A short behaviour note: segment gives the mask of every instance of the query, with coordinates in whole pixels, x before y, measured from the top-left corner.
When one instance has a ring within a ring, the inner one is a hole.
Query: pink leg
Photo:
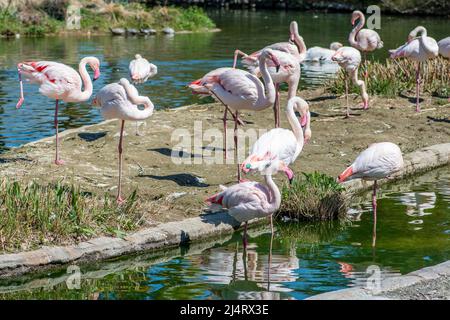
[[[349,118],[350,116],[349,106],[348,89],[348,78],[346,74],[345,76],[345,89],[346,105],[346,118]]]
[[[377,223],[377,201],[376,196],[377,182],[375,179],[373,186],[372,207],[373,205],[373,236],[372,247],[375,247],[376,243],[376,239]]]
[[[20,68],[21,64],[18,64],[18,73],[20,89],[20,97],[18,103],[17,102],[16,107],[17,109],[21,107],[24,101],[23,87],[23,83],[21,75],[21,71]]]
[[[54,124],[56,132],[56,147],[55,164],[58,165],[63,165],[64,163],[64,161],[60,159],[59,154],[59,148],[58,123],[58,113],[59,101],[60,100],[56,99],[55,105]]]
[[[124,201],[121,195],[121,190],[122,170],[122,163],[123,143],[123,135],[125,122],[123,119],[121,122],[121,126],[119,142],[118,148],[119,156],[119,171],[118,186],[118,190],[117,197],[116,199],[118,204],[120,204],[124,202]]]
[[[278,121],[279,111],[278,107],[279,97],[279,84],[275,84],[275,92],[276,92],[274,105],[273,108],[274,114],[275,128],[278,128],[279,126]]]
[[[238,134],[237,130],[238,124],[237,118],[238,120],[238,111],[236,111],[235,114],[235,118],[234,135],[235,153],[235,160],[237,164],[237,178],[238,184],[241,179],[240,172],[240,167],[238,159]]]
[[[364,81],[367,87],[368,72],[367,63],[367,52],[363,52],[363,58],[364,74]]]
[[[226,162],[227,156],[227,118],[228,110],[226,107],[224,111],[223,121],[224,139],[223,144],[224,156],[223,154],[224,163]]]
[[[420,112],[420,80],[421,82],[420,75],[420,62],[417,63],[416,76],[416,112]]]
[[[274,232],[273,221],[273,215],[272,213],[269,217],[271,230],[272,236]]]
[[[248,241],[247,236],[248,222],[245,222],[244,227],[243,242],[244,249],[248,248],[247,247]]]

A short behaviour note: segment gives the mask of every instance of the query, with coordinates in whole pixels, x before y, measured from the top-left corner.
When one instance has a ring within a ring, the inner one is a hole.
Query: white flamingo
[[[404,164],[401,150],[396,144],[389,142],[373,143],[365,150],[361,152],[353,163],[339,175],[338,180],[340,182],[348,181],[354,179],[360,178],[364,180],[374,181],[373,188],[372,202],[374,222],[373,245],[375,247],[376,237],[376,220],[377,216],[376,212],[377,206],[376,200],[377,180],[389,177],[403,168]]]
[[[288,100],[286,111],[287,117],[292,129],[292,130],[281,128],[275,128],[265,133],[253,144],[251,152],[248,158],[242,163],[241,168],[243,172],[247,173],[253,162],[257,162],[265,159],[269,159],[275,156],[278,159],[283,162],[286,175],[291,182],[294,175],[292,171],[288,166],[295,162],[302,150],[305,142],[311,138],[310,117],[309,107],[306,101],[299,97],[295,97]],[[294,111],[300,112],[301,118],[297,119]],[[304,127],[305,133],[302,127]]]
[[[364,81],[358,79],[358,69],[361,62],[361,55],[359,51],[354,48],[350,47],[342,47],[336,51],[336,53],[332,56],[332,60],[337,62],[341,67],[345,69],[346,73],[350,74],[353,83],[360,87],[361,95],[363,102],[363,108],[367,110],[369,102],[369,97],[366,91],[366,86]],[[349,110],[348,95],[348,84],[347,75],[345,75],[345,85],[346,107],[346,117],[350,116]]]
[[[267,69],[267,61],[271,59],[277,68],[280,64],[272,49],[265,49],[259,57],[261,73],[264,80],[264,84],[255,76],[248,72],[243,70],[231,68],[222,68],[214,70],[206,75],[202,78],[191,83],[189,87],[196,93],[204,95],[208,92],[233,111],[235,124],[234,129],[234,136],[235,154],[237,160],[238,141],[237,130],[239,110],[247,110],[260,111],[272,105],[275,100],[275,89],[274,84]],[[224,129],[225,133],[224,148],[226,154],[226,120],[227,108],[224,115]],[[240,180],[240,169],[238,164],[238,180]]]
[[[439,54],[446,58],[449,58],[450,60],[450,37],[445,37],[447,38],[442,39],[438,42],[439,52]]]
[[[117,119],[121,120],[121,125],[118,149],[119,155],[119,174],[118,183],[117,202],[122,204],[123,200],[121,193],[122,167],[123,139],[123,136],[125,121],[135,121],[147,119],[149,117],[153,114],[154,106],[148,97],[139,96],[137,89],[126,79],[122,78],[119,82],[106,85],[100,90],[92,101],[92,105],[101,107],[102,116],[106,119]],[[144,109],[140,110],[137,105],[143,105]]]
[[[56,132],[56,145],[55,164],[60,165],[64,164],[64,161],[60,159],[59,154],[58,123],[58,114],[59,100],[66,102],[80,102],[88,100],[91,96],[93,91],[93,86],[89,75],[86,69],[86,65],[89,65],[94,72],[94,81],[100,76],[100,61],[95,57],[84,57],[79,64],[79,74],[71,67],[61,63],[49,61],[32,61],[22,62],[18,64],[18,70],[20,86],[20,98],[15,108],[20,108],[24,101],[22,75],[32,83],[36,83],[40,85],[39,92],[45,96],[56,100],[55,105],[54,123]],[[81,89],[84,85],[84,90]]]
[[[250,171],[259,171],[265,176],[265,184],[260,183],[253,181],[248,181],[239,183],[230,187],[221,186],[222,191],[210,197],[206,200],[212,209],[217,206],[228,209],[228,213],[235,219],[241,223],[245,222],[244,237],[244,245],[246,245],[246,234],[248,221],[255,218],[260,218],[270,216],[279,209],[281,202],[281,195],[279,190],[271,176],[280,170],[285,171],[285,166],[283,162],[273,157],[273,158],[247,164]]]
[[[330,59],[336,52],[339,48],[343,47],[344,46],[340,43],[338,42],[334,42],[330,44],[330,49],[316,46],[308,49],[304,61],[313,62],[334,62]]]
[[[421,63],[433,58],[437,57],[439,50],[436,40],[432,38],[427,36],[427,30],[422,26],[418,26],[409,33],[407,43],[394,50],[389,50],[391,58],[395,59],[396,58],[404,57],[413,61],[416,62],[416,112],[420,112],[420,69]],[[418,37],[416,37],[418,33],[422,34]]]

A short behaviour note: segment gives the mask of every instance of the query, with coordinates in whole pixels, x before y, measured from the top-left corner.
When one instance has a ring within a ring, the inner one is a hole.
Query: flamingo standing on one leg
[[[383,42],[377,32],[373,30],[369,29],[363,28],[365,24],[365,18],[364,14],[360,11],[357,10],[352,13],[351,23],[354,26],[356,21],[359,20],[359,22],[352,30],[350,34],[348,39],[351,46],[363,52],[364,58],[363,64],[366,65],[366,58],[367,52],[371,52],[377,49],[381,49],[383,46]],[[366,83],[368,75],[367,66],[365,66],[364,77]]]
[[[367,110],[369,102],[369,97],[366,91],[366,86],[364,81],[358,79],[358,68],[361,62],[361,55],[359,51],[351,47],[342,47],[336,51],[336,53],[332,56],[332,60],[337,62],[346,72],[350,74],[352,81],[355,85],[359,86],[361,91],[361,96],[363,100],[363,108]],[[348,84],[347,75],[345,75],[345,84],[346,106],[346,117],[350,116],[349,110],[348,95]]]
[[[436,40],[432,38],[427,36],[427,30],[422,26],[418,26],[409,33],[407,43],[394,50],[389,50],[391,58],[396,59],[394,58],[405,57],[412,60],[416,62],[416,112],[420,112],[420,74],[420,67],[421,63],[429,59],[437,57],[439,50]],[[418,33],[421,33],[422,36],[416,37]]]
[[[439,52],[439,54],[446,58],[450,59],[450,37],[446,37],[438,42]],[[448,99],[449,103],[450,101],[450,96]]]
[[[343,47],[344,46],[340,43],[338,42],[334,42],[330,44],[330,48],[324,48],[316,46],[308,49],[304,61],[315,62],[332,62],[331,58],[336,52],[339,48]]]
[[[56,133],[56,145],[55,164],[61,165],[65,162],[59,158],[58,123],[58,114],[59,100],[66,102],[80,102],[88,100],[92,96],[93,87],[90,77],[86,69],[86,65],[89,65],[94,72],[94,82],[100,75],[100,61],[95,57],[84,57],[79,64],[79,74],[73,68],[61,63],[49,61],[34,61],[22,62],[18,64],[18,70],[20,86],[20,98],[15,108],[20,108],[24,101],[22,75],[33,83],[40,84],[39,92],[47,97],[55,99],[55,109],[54,122]],[[81,90],[84,85],[84,91]]]
[[[190,86],[194,93],[204,94],[208,91],[228,108],[235,112],[234,117],[235,124],[234,129],[235,156],[237,160],[238,152],[238,138],[237,134],[238,116],[240,110],[248,110],[259,111],[265,109],[274,103],[275,99],[275,87],[268,71],[267,61],[272,60],[277,69],[280,65],[272,49],[265,49],[259,57],[259,61],[261,73],[264,80],[264,84],[255,76],[246,71],[232,68],[220,69],[220,71],[214,70],[204,77],[191,83]],[[238,164],[238,180],[240,180],[240,169]],[[226,113],[224,119],[224,127],[226,127]]]
[[[268,49],[274,50],[274,54],[276,54],[281,66],[281,72],[276,71],[272,68],[269,68],[269,72],[275,84],[276,94],[276,99],[274,105],[275,128],[280,126],[280,110],[279,85],[284,82],[288,83],[289,88],[288,97],[289,99],[295,96],[301,74],[300,63],[303,62],[306,56],[307,49],[302,37],[298,34],[298,22],[292,21],[290,25],[290,38],[289,42],[283,42],[277,43],[267,46],[260,50],[249,55],[239,50],[235,50],[233,68],[236,67],[238,55],[242,55],[243,64],[254,74],[259,76],[259,65],[258,60],[263,50]]]
[[[136,54],[134,60],[130,61],[129,66],[129,71],[130,77],[134,85],[135,84],[141,84],[145,82],[150,78],[156,75],[158,71],[157,66],[151,63],[146,59],[141,56],[140,54]],[[139,128],[140,122],[136,121],[136,135],[140,137]],[[144,121],[143,124],[147,124]]]
[[[124,124],[126,120],[135,121],[147,119],[149,117],[153,114],[154,106],[148,97],[143,96],[139,96],[137,89],[126,79],[122,78],[119,82],[106,85],[100,90],[92,101],[92,105],[102,107],[101,112],[105,119],[117,119],[121,120],[121,125],[118,149],[119,155],[119,176],[118,183],[117,202],[121,203],[124,201],[121,195],[122,161]],[[140,110],[137,105],[144,105],[144,109]]]
[[[266,217],[271,215],[279,209],[281,202],[281,195],[279,189],[272,179],[272,175],[281,170],[285,171],[285,166],[283,162],[273,157],[273,158],[246,164],[248,170],[261,172],[265,177],[265,184],[252,181],[248,181],[239,183],[230,187],[221,186],[222,190],[221,192],[210,197],[206,201],[210,203],[212,208],[218,206],[228,209],[228,213],[240,223],[245,222],[244,233],[244,246],[246,246],[246,242],[247,222],[252,219]]]
[[[351,166],[350,166],[339,175],[338,181],[342,182],[358,178],[365,180],[374,180],[372,200],[374,221],[374,229],[372,246],[375,246],[376,240],[376,220],[377,216],[376,212],[377,206],[376,202],[377,180],[388,177],[402,169],[404,164],[401,150],[396,144],[389,142],[373,143],[358,156]]]

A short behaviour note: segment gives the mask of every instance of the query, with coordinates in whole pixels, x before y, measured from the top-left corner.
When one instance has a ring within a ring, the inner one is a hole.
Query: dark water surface
[[[81,266],[77,269],[81,276],[79,289],[73,289],[77,282],[73,276],[69,277],[67,269],[42,275],[32,275],[18,279],[0,280],[0,299],[231,299],[303,299],[312,295],[354,286],[367,286],[367,278],[379,274],[382,278],[403,274],[450,259],[450,169],[446,167],[406,181],[399,185],[390,185],[383,188],[378,204],[377,248],[372,249],[372,211],[369,197],[359,205],[350,209],[354,220],[347,223],[332,222],[318,223],[278,223],[270,251],[271,234],[267,227],[249,232],[250,239],[247,251],[243,251],[241,232],[214,241],[197,244],[154,255],[144,254],[129,258]]]
[[[339,41],[346,44],[351,27],[349,14],[319,14],[277,11],[261,11],[257,12],[245,11],[209,11],[210,15],[223,31],[217,33],[183,34],[173,37],[157,36],[145,38],[141,37],[119,37],[103,36],[26,38],[16,39],[0,39],[0,151],[54,134],[53,124],[54,102],[38,93],[38,86],[25,84],[25,102],[22,109],[16,111],[15,106],[19,95],[16,65],[21,60],[53,60],[76,66],[81,58],[88,55],[95,55],[101,59],[102,76],[94,85],[94,93],[106,84],[127,76],[128,63],[138,52],[159,66],[159,73],[154,79],[138,88],[142,94],[149,96],[158,108],[167,107],[173,108],[199,101],[186,88],[186,84],[212,69],[223,66],[231,66],[233,53],[235,48],[251,52],[271,43],[287,40],[289,22],[294,19],[299,22],[301,34],[304,38],[308,47],[317,45],[328,46],[333,41]],[[429,35],[439,39],[449,35],[449,20],[435,18],[431,19],[382,16],[380,34],[386,46],[374,55],[378,59],[387,57],[387,49],[395,47],[405,42],[408,32],[420,23],[428,28]],[[78,104],[63,104],[60,110],[60,130],[96,123],[102,120],[99,110],[90,107],[89,102]],[[333,72],[333,68],[304,65],[301,88],[310,88],[323,82]]]

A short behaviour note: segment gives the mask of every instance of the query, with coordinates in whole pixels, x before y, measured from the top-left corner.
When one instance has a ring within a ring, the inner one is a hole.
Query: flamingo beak
[[[100,76],[100,72],[99,68],[97,68],[94,70],[94,74],[93,81],[96,81]]]
[[[271,58],[274,63],[276,68],[276,72],[278,73],[281,65],[278,59],[275,55],[271,55]]]
[[[295,38],[293,33],[290,33],[290,41],[293,42],[295,41]]]

